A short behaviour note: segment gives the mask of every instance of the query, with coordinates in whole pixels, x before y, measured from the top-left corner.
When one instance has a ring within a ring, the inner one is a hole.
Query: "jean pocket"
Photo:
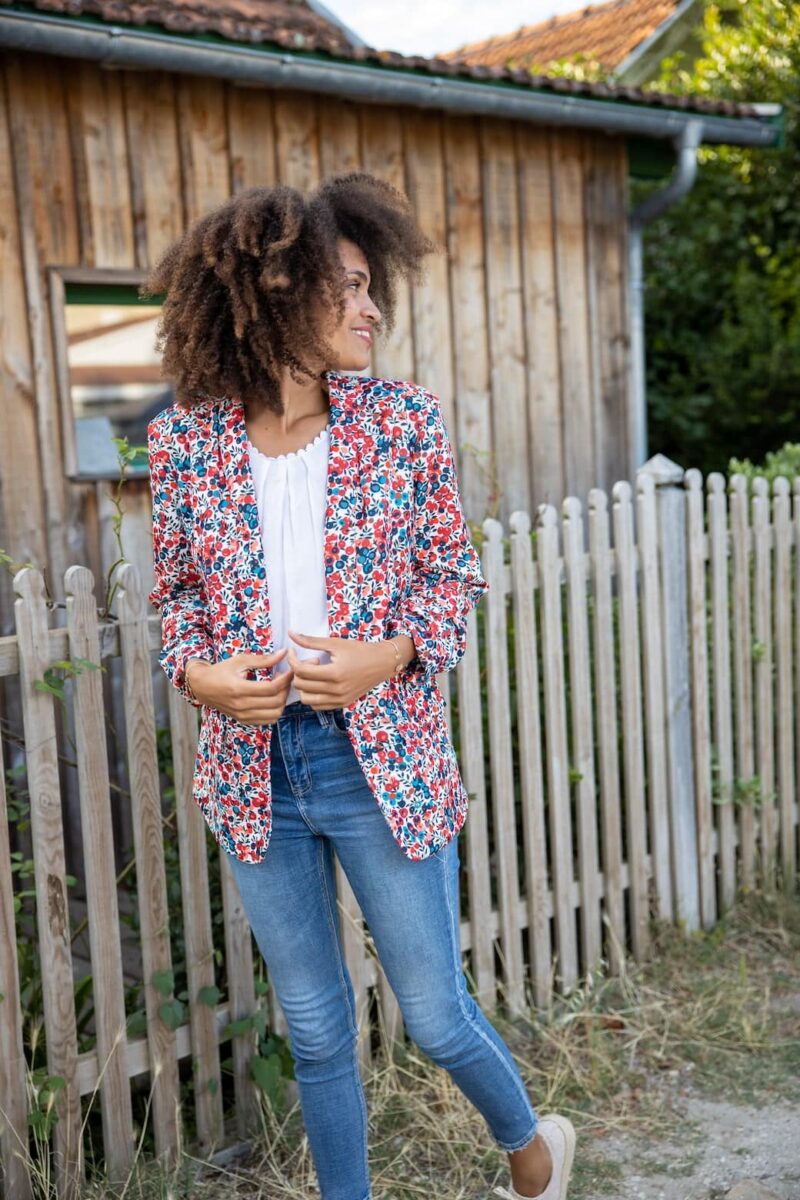
[[[447,842],[439,846],[429,857],[434,858],[444,863],[449,863],[451,860],[451,856],[458,854],[458,848],[452,844],[458,841],[457,836],[452,838]]]
[[[344,712],[342,708],[337,708],[329,711],[331,711],[331,726],[339,732],[346,736],[349,736]]]

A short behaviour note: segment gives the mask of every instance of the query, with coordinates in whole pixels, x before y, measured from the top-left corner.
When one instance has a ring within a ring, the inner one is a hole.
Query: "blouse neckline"
[[[249,438],[245,438],[251,454],[268,462],[286,461],[305,457],[310,454],[317,445],[330,433],[330,420],[323,429],[308,443],[297,450],[278,455],[267,455],[256,447]]]

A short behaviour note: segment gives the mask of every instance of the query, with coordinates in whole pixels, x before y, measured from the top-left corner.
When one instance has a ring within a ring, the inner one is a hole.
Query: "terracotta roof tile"
[[[558,59],[580,53],[596,60],[609,69],[616,67],[638,46],[649,37],[675,12],[680,0],[609,0],[605,3],[594,4],[572,12],[556,15],[545,21],[521,27],[514,32],[465,45],[446,53],[444,57],[469,63],[502,66],[511,62],[521,66],[544,66]]]
[[[237,43],[261,43],[272,42],[301,49],[313,47],[339,53],[351,50],[351,43],[344,30],[315,12],[304,0],[177,0],[35,0],[34,7],[40,10],[68,15],[91,15],[116,24],[160,26],[176,34],[193,34],[214,33]]]
[[[352,46],[343,29],[319,16],[302,0],[219,0],[213,4],[204,0],[29,0],[30,7],[44,12],[75,16],[92,16],[121,25],[153,24],[176,34],[214,33],[237,43],[256,43],[288,49],[327,53],[339,59],[472,81],[512,82],[535,90],[643,104],[647,107],[662,107],[737,117],[759,116],[752,104],[695,96],[674,96],[627,86],[567,79],[540,74],[532,75],[526,68],[460,61],[456,52],[446,57],[406,56],[394,51]],[[612,10],[633,0],[612,0],[611,4],[596,7]],[[637,0],[641,5],[656,0]]]

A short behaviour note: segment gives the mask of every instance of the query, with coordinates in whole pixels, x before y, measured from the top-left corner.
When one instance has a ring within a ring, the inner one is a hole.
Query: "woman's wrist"
[[[207,666],[213,666],[210,660],[199,657],[192,657],[185,661],[183,675],[185,685],[198,702],[202,702],[202,698],[198,696],[195,688],[192,684],[190,677],[191,668],[196,664],[201,663]],[[194,673],[196,683],[197,670]]]
[[[384,643],[391,652],[388,674],[383,677],[386,679],[400,675],[416,655],[416,648],[413,640],[409,635],[401,634],[385,640]]]

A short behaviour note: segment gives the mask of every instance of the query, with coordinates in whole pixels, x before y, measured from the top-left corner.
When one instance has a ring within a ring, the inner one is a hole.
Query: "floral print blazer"
[[[449,842],[464,825],[468,801],[446,723],[444,701],[434,676],[455,666],[465,651],[467,615],[488,588],[464,519],[451,447],[436,395],[413,383],[327,371],[330,402],[329,451],[324,543],[329,636],[378,641],[403,632],[413,637],[417,653],[403,674],[380,683],[344,709],[348,734],[368,784],[399,846],[410,860],[422,860]],[[184,679],[184,663],[194,655],[215,661],[242,652],[273,653],[268,590],[256,499],[248,454],[244,407],[238,399],[206,399],[188,411],[173,404],[150,421],[147,430],[153,507],[154,586],[148,597],[161,613],[163,648],[158,660],[172,684],[197,707]],[[203,705],[192,791],[214,836],[227,851],[250,863],[263,859],[271,832],[270,754],[272,725],[251,726]],[[269,668],[255,670],[255,678],[269,678]]]

